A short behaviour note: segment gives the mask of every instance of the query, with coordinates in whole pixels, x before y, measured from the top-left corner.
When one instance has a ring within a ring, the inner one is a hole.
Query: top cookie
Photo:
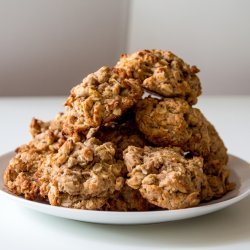
[[[130,55],[126,54],[123,54],[115,67],[121,69],[126,76],[142,80],[142,85],[145,89],[163,96],[166,97],[178,97],[183,98],[191,104],[195,104],[197,102],[197,98],[201,93],[201,86],[200,81],[196,74],[200,70],[195,66],[190,66],[181,59],[169,51],[159,50],[141,50]]]
[[[74,131],[87,132],[89,128],[94,128],[106,123],[110,122],[121,116],[127,109],[134,105],[137,100],[141,98],[143,92],[138,80],[130,78],[122,78],[119,69],[111,69],[107,67],[101,67],[99,70],[83,79],[83,82],[72,89],[70,95],[66,101],[65,105],[66,107],[67,121],[65,130],[68,134]]]

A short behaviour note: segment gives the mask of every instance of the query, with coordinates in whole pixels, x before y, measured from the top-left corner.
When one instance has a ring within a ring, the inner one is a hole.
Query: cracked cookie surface
[[[49,156],[56,153],[65,140],[64,136],[62,134],[62,122],[64,119],[64,114],[59,114],[50,122],[44,122],[40,120],[33,119],[30,126],[30,130],[33,138],[29,143],[21,146],[16,151],[16,155],[11,160],[4,174],[4,181],[5,185],[9,190],[17,195],[23,195],[27,199],[33,200],[38,199],[42,200],[47,198],[49,179],[49,174],[50,170],[49,163]]]
[[[58,153],[51,158],[51,164],[52,168],[50,180],[50,190],[48,196],[50,204],[85,209],[99,209],[114,192],[122,188],[123,180],[121,173],[123,166],[123,162],[114,160],[115,148],[111,142],[102,143],[95,138],[91,138],[84,142],[73,142],[70,138],[65,142],[59,150]]]
[[[194,104],[197,102],[197,98],[201,93],[201,86],[200,81],[196,74],[200,70],[195,66],[190,66],[170,51],[158,50],[141,50],[130,55],[127,54],[123,54],[115,67],[121,69],[124,75],[138,79],[140,79],[144,88],[165,97],[179,97],[187,100],[190,104]]]
[[[131,78],[122,78],[119,73],[119,69],[111,69],[107,67],[101,67],[99,70],[83,79],[83,82],[72,89],[70,95],[66,101],[67,126],[65,126],[65,132],[70,134],[76,131],[84,132],[91,128],[95,128],[101,125],[111,122],[121,116],[124,112],[135,104],[137,100],[141,98],[143,92],[138,80]]]
[[[185,151],[190,151],[198,155],[207,155],[210,151],[210,141],[207,126],[205,119],[200,110],[191,107],[185,100],[178,98],[165,98],[160,100],[151,97],[147,97],[137,103],[136,110],[136,120],[139,130],[145,135],[148,140],[158,146],[176,146],[180,147]]]
[[[127,184],[134,189],[139,190],[143,197],[153,204],[162,208],[169,209],[177,209],[191,207],[198,205],[202,199],[212,196],[212,192],[208,184],[206,176],[203,172],[203,159],[200,157],[195,157],[188,159],[185,158],[181,150],[177,148],[157,148],[149,147],[139,148],[131,146],[124,151],[124,157],[125,163],[129,171]]]

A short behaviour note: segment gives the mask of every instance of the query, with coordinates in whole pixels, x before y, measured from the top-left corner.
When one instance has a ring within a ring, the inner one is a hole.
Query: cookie
[[[207,125],[205,119],[200,110],[191,107],[185,100],[178,98],[169,98],[159,99],[148,97],[146,99],[140,100],[136,106],[136,120],[139,130],[145,135],[148,140],[158,146],[176,146],[180,147],[185,151],[191,152],[198,155],[208,155],[210,151],[210,139],[208,133]]]
[[[212,191],[211,191],[207,181],[206,176],[203,172],[203,159],[199,157],[186,158],[181,150],[177,148],[164,148],[150,147],[138,148],[131,146],[124,151],[124,157],[125,163],[129,171],[127,185],[134,189],[139,190],[142,196],[151,203],[165,209],[178,209],[197,206],[206,195],[212,196]]]
[[[201,93],[201,84],[199,79],[196,74],[200,71],[196,66],[190,66],[170,51],[158,50],[141,50],[130,55],[126,54],[123,54],[115,67],[121,69],[125,76],[141,80],[143,87],[147,90],[158,94],[164,97],[178,97],[184,99],[191,104],[195,104],[197,102],[197,98]]]
[[[31,123],[30,130],[34,138],[27,144],[20,146],[16,151],[16,155],[11,160],[4,174],[4,182],[6,187],[13,193],[17,195],[23,195],[27,199],[33,200],[38,199],[42,200],[47,198],[49,179],[49,171],[48,157],[52,154],[56,153],[65,140],[61,130],[61,122],[63,118],[63,114],[59,114],[52,122],[44,122],[39,120],[33,119]]]
[[[123,162],[114,160],[115,149],[112,143],[102,143],[95,138],[91,138],[84,142],[73,142],[73,140],[69,139],[65,142],[59,150],[58,153],[51,158],[51,163],[52,169],[50,177],[50,189],[48,195],[49,201],[51,205],[56,205],[86,209],[98,209],[103,205],[101,201],[107,200],[116,190],[122,189],[123,179],[121,176],[121,171],[123,167]]]
[[[66,106],[67,124],[65,127],[65,132],[70,134],[76,131],[85,133],[91,128],[95,128],[117,119],[128,109],[134,105],[142,96],[143,92],[138,80],[131,78],[124,78],[120,77],[119,70],[106,67],[99,68],[99,70],[83,79],[83,82],[72,89],[70,95],[66,101],[65,106]]]

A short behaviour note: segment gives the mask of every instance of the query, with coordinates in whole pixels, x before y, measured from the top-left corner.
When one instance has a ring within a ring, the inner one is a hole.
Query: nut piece
[[[66,101],[65,106],[66,106],[67,124],[65,127],[65,132],[69,134],[73,133],[74,131],[87,132],[89,128],[94,128],[112,121],[121,116],[126,110],[134,105],[137,100],[141,98],[143,92],[138,80],[130,78],[121,78],[118,69],[111,69],[107,67],[102,67],[96,72],[85,77],[82,83],[76,86],[71,90],[71,94]]]
[[[129,55],[123,54],[115,67],[123,70],[122,73],[128,77],[133,77],[142,81],[142,85],[145,89],[165,97],[179,97],[184,99],[191,104],[197,103],[197,98],[201,93],[201,86],[200,81],[196,74],[200,70],[195,66],[190,66],[181,59],[169,51],[159,50],[142,50]]]
[[[194,157],[190,159],[185,158],[180,149],[176,148],[156,148],[150,147],[138,148],[131,146],[124,151],[124,159],[129,171],[127,184],[134,189],[139,190],[143,197],[153,204],[166,209],[177,209],[191,207],[198,205],[202,199],[206,199],[205,195],[211,197],[213,193],[208,185],[207,179],[203,171],[203,159],[200,157]]]

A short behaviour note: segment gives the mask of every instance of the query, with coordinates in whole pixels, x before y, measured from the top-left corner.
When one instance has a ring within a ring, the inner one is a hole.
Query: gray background
[[[93,72],[103,65],[113,66],[121,53],[135,51],[139,49],[150,48],[168,49],[180,56],[188,63],[197,65],[201,70],[200,77],[202,81],[204,94],[250,94],[250,17],[249,13],[250,1],[244,0],[214,0],[208,1],[188,0],[95,0],[0,0],[0,96],[31,95],[67,95],[72,86],[80,82],[86,74]]]

